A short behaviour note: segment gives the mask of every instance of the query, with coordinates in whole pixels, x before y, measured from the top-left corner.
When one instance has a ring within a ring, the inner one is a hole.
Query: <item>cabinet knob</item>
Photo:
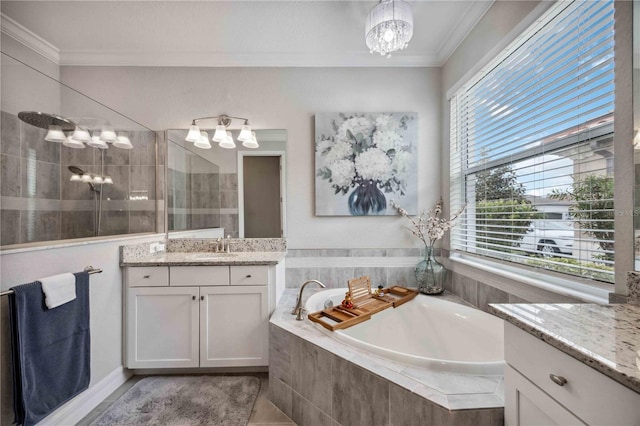
[[[192,300],[196,300],[196,296],[194,294],[192,297]]]
[[[204,296],[200,296],[200,300],[203,301],[204,301],[205,297]]]
[[[252,276],[253,275],[250,274],[246,275],[246,278],[251,278]]]
[[[554,374],[550,374],[549,376],[552,381],[556,384],[560,386],[564,386],[567,382],[566,378]]]
[[[144,275],[143,278],[146,279],[150,278],[150,275]]]

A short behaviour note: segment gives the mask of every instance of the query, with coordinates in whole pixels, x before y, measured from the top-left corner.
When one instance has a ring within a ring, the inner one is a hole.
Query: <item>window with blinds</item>
[[[614,3],[610,1],[557,2],[540,19],[488,66],[450,98],[451,212],[466,204],[466,209],[451,233],[452,249],[557,272],[613,283],[614,228],[613,191],[614,28]]]

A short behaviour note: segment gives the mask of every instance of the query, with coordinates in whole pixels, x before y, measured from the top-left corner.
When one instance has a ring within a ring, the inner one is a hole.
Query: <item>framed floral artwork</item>
[[[417,113],[318,113],[315,117],[315,174],[316,216],[327,216],[397,215],[396,209],[392,207],[391,202],[402,205],[409,214],[417,214]]]

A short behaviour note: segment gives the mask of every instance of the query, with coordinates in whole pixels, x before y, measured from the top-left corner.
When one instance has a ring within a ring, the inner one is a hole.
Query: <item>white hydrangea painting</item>
[[[411,214],[417,213],[417,113],[317,113],[315,118],[316,216],[327,216],[397,215],[396,209],[392,206],[392,202],[403,206]]]

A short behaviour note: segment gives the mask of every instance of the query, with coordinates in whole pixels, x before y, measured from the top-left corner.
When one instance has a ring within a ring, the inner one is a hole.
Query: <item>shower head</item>
[[[37,127],[47,130],[52,125],[56,125],[61,127],[62,131],[71,131],[75,129],[76,125],[70,120],[66,118],[53,114],[31,111],[23,111],[18,113],[18,118],[24,122]]]
[[[74,165],[69,165],[71,166],[68,166],[69,171],[70,171],[75,174],[81,175],[85,174],[85,171],[79,167]]]

